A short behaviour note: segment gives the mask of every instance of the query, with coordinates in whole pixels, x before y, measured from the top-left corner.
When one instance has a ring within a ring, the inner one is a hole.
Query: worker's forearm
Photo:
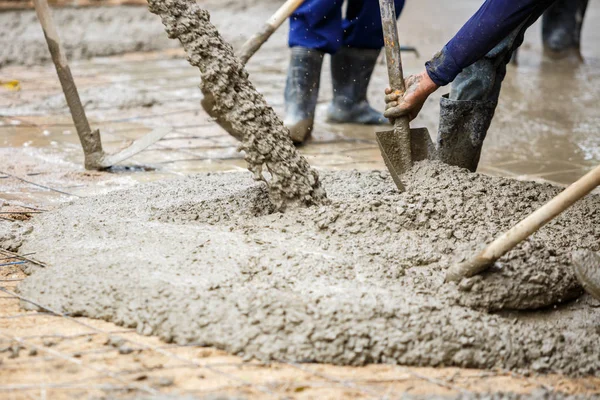
[[[554,0],[486,0],[484,4],[434,58],[426,63],[426,69],[431,79],[438,85],[443,86],[453,81],[461,71],[485,55],[527,19],[536,8],[544,5],[550,6]]]

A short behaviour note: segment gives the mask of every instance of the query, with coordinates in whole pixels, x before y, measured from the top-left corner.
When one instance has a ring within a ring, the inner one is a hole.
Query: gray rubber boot
[[[542,20],[542,35],[545,55],[555,59],[568,58],[581,61],[583,58],[580,51],[581,31],[584,18],[588,3],[588,0],[558,0],[553,4],[544,12]]]
[[[475,173],[479,162],[482,146],[493,117],[497,102],[489,101],[467,101],[451,100],[445,95],[440,102],[440,119],[437,143],[437,149],[438,159],[445,163],[468,169]]]
[[[301,47],[293,47],[291,50],[291,56],[284,95],[285,105],[285,112],[284,125],[289,129],[291,138],[293,142],[299,144],[304,142],[310,135],[313,129],[315,110],[317,102],[320,80],[320,76],[324,53],[320,51]]]
[[[379,112],[370,107],[367,98],[367,91],[370,79],[378,58],[380,50],[343,47],[331,57],[331,69],[333,89],[333,99],[328,108],[328,121],[335,123],[352,123],[374,125],[388,124],[388,120]]]
[[[573,262],[575,274],[579,282],[583,287],[585,291],[594,297],[595,299],[600,300],[600,256],[590,251],[578,251],[573,254]]]

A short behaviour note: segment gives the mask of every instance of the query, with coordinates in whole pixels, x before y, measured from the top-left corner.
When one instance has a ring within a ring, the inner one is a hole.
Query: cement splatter
[[[233,48],[223,40],[216,28],[210,21],[209,13],[192,0],[149,0],[149,8],[151,12],[160,16],[170,38],[179,40],[187,53],[189,63],[199,68],[202,78],[201,89],[203,93],[208,94],[214,99],[214,111],[224,119],[235,131],[244,133],[238,150],[244,151],[248,167],[255,179],[266,181],[269,191],[269,196],[276,208],[282,210],[290,206],[319,204],[326,200],[326,195],[320,184],[318,175],[309,165],[305,158],[297,152],[281,120],[248,80],[248,75],[240,61],[234,55]],[[263,172],[268,172],[271,176],[267,179]]]
[[[34,230],[26,235],[19,252],[35,254],[36,259],[54,267],[36,271],[19,286],[22,296],[71,314],[106,319],[170,341],[214,346],[248,358],[319,362],[354,365],[370,363],[521,369],[577,375],[594,374],[600,372],[599,308],[591,308],[589,295],[568,303],[583,293],[572,271],[569,254],[576,249],[600,249],[600,197],[590,195],[501,259],[493,269],[458,286],[443,283],[445,268],[465,257],[561,191],[550,185],[484,176],[437,163],[419,163],[407,174],[408,190],[399,194],[387,172],[324,172],[323,181],[332,203],[316,207],[291,209],[284,213],[275,212],[264,184],[254,183],[248,173],[211,174],[142,186],[76,202],[33,218]]]

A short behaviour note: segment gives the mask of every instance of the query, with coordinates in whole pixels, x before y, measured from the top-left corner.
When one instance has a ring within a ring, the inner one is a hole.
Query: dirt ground
[[[16,255],[3,250],[0,262],[0,398],[14,399],[45,398],[151,398],[160,394],[201,397],[219,395],[232,398],[399,398],[404,394],[471,398],[473,394],[506,392],[554,396],[557,392],[588,397],[600,393],[600,377],[570,378],[558,375],[526,375],[505,371],[489,371],[448,368],[412,368],[382,365],[362,367],[279,363],[264,365],[205,347],[170,345],[106,322],[41,312],[24,312],[15,288],[25,276],[21,270],[35,255]],[[101,57],[106,53],[75,52],[72,68],[93,124],[100,128],[106,148],[116,149],[159,125],[173,129],[164,140],[130,160],[127,165],[104,173],[83,171],[81,151],[51,65],[22,66],[16,63],[0,69],[0,81],[19,80],[21,90],[0,87],[0,223],[29,218],[77,198],[135,186],[142,182],[170,179],[199,172],[244,170],[246,164],[236,150],[236,142],[221,131],[199,108],[198,73],[188,66],[181,51],[167,42],[158,51]],[[600,161],[597,103],[600,98],[600,31],[595,23],[600,13],[600,1],[591,0],[582,45],[587,63],[579,67],[546,61],[540,55],[539,26],[533,27],[521,52],[519,66],[510,69],[494,124],[485,145],[480,171],[488,174],[569,184]],[[301,150],[313,166],[323,169],[384,169],[371,128],[329,125],[324,119],[324,108],[331,97],[329,72],[325,65],[314,140]],[[448,11],[434,0],[408,3],[404,16],[406,44],[418,46],[422,56],[405,55],[407,72],[415,72],[479,4],[474,0],[458,1]],[[282,112],[282,93],[288,54],[285,49],[285,27],[247,65],[251,78],[277,112]],[[273,11],[272,2],[210,3],[214,22],[236,46]],[[384,65],[379,65],[369,93],[375,107],[382,107],[381,93],[386,84]],[[437,130],[436,98],[430,100],[417,124]],[[246,27],[241,34],[232,19]],[[160,32],[160,22],[149,30]],[[138,50],[133,43],[125,52]],[[35,26],[27,26],[26,32],[34,32]],[[68,22],[60,30],[69,31]]]

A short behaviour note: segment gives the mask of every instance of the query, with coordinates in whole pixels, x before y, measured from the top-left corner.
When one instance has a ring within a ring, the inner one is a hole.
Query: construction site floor
[[[17,286],[26,277],[21,268],[32,262],[28,256],[0,251],[0,399],[149,398],[156,395],[195,396],[223,395],[227,398],[398,398],[399,394],[456,396],[462,394],[505,392],[529,394],[541,391],[588,395],[600,393],[600,377],[572,378],[563,376],[450,368],[420,368],[386,365],[351,367],[315,364],[275,363],[268,365],[244,359],[210,348],[167,344],[104,321],[63,315],[41,304],[38,312],[22,311]],[[119,166],[105,172],[87,171],[82,166],[83,156],[76,132],[64,104],[54,68],[49,64],[33,66],[14,65],[0,68],[0,115],[0,220],[25,220],[74,200],[154,181],[174,179],[196,173],[245,170],[245,162],[235,140],[218,127],[200,107],[199,73],[187,64],[183,51],[176,48],[74,61],[71,67],[94,128],[100,129],[105,150],[116,150],[157,127],[167,127],[171,132],[159,142]],[[600,53],[595,41],[599,34],[596,27],[584,36],[585,65],[554,64],[541,57],[538,37],[529,37],[520,53],[519,64],[509,70],[498,111],[485,146],[479,171],[488,174],[568,185],[600,162],[597,103],[600,98]],[[299,150],[316,169],[385,169],[373,133],[379,128],[328,124],[323,114],[331,96],[330,77],[325,66],[313,140]],[[285,45],[285,32],[279,32],[247,65],[251,79],[279,114],[283,113],[283,91],[288,54]],[[449,28],[435,28],[429,37],[409,36],[409,43],[419,46],[422,56],[406,55],[406,72],[416,72],[430,53],[458,22]],[[382,91],[386,84],[385,65],[378,64],[369,92],[374,107],[383,108]],[[431,100],[415,125],[424,125],[436,132],[438,97]],[[600,14],[600,2],[591,0],[589,15],[590,21]],[[418,6],[408,4],[406,12],[409,16],[418,13]],[[569,99],[569,110],[561,106]]]

